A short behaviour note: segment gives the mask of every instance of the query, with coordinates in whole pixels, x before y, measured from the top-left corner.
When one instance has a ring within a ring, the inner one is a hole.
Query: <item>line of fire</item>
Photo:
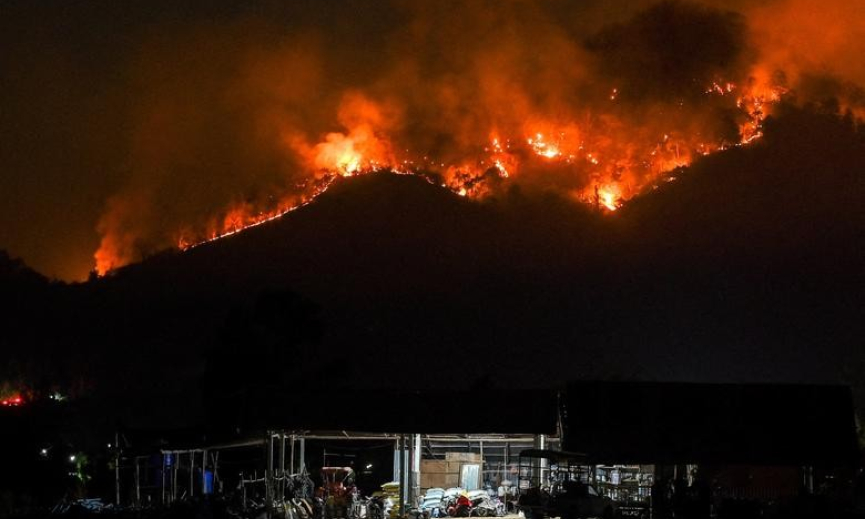
[[[351,398],[375,404],[366,406],[322,405],[346,400],[347,394],[325,392],[314,395],[268,395],[265,404],[248,410],[237,434],[151,429],[118,431],[109,446],[113,497],[58,505],[61,513],[78,506],[103,511],[178,509],[193,515],[203,503],[218,502],[238,516],[304,519],[358,519],[464,517],[578,518],[582,517],[701,518],[793,517],[800,510],[836,511],[853,508],[862,481],[855,468],[860,460],[851,390],[841,386],[757,385],[611,382],[577,382],[555,391],[500,391],[486,397],[473,392],[352,394]]]
[[[865,519],[865,202],[865,0],[359,0],[137,1],[0,0],[0,262],[0,518],[222,519]]]

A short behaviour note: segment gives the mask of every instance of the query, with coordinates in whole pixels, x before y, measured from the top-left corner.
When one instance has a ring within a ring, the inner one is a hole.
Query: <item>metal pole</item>
[[[479,488],[484,489],[484,471],[485,467],[484,448],[483,440],[479,440],[479,445],[480,461]]]
[[[265,502],[266,517],[271,518],[273,513],[274,483],[274,436],[273,431],[267,431],[267,466],[265,476],[265,494],[266,504]]]
[[[291,443],[290,464],[292,475],[298,473],[300,471],[296,471],[295,458],[295,447],[296,437],[293,433],[291,436]]]
[[[401,433],[399,443],[399,463],[400,467],[399,474],[399,502],[400,504],[399,513],[400,517],[405,515],[406,489],[405,479],[406,481],[406,468],[405,435]]]
[[[305,473],[305,439],[302,435],[299,440],[299,462],[298,473]]]
[[[162,455],[161,479],[161,504],[165,506],[165,474],[166,456],[164,452]]]
[[[219,451],[217,451],[213,458],[213,478],[214,492],[217,492],[219,488],[217,485],[219,484],[219,475],[218,471]]]
[[[194,496],[194,468],[195,454],[194,450],[190,450],[189,453],[190,462],[189,473],[189,496],[192,497]]]
[[[136,508],[140,508],[140,470],[139,457],[134,457],[134,466],[135,474],[134,472],[135,494],[135,504]]]
[[[242,509],[245,511],[247,508],[247,504],[246,485],[243,477],[243,473],[241,471],[240,478],[242,493]]]
[[[540,479],[542,486],[546,480],[544,478],[547,471],[548,461],[546,458],[540,458]],[[546,435],[542,434],[538,436],[539,440],[539,448],[544,451],[547,447],[546,439]]]
[[[280,491],[279,493],[280,501],[284,501],[286,481],[285,464],[286,458],[285,454],[286,446],[286,436],[284,430],[280,435],[280,456],[279,473],[281,478],[280,483]]]
[[[506,441],[504,451],[504,470],[502,476],[503,480],[509,480],[509,457],[510,443]]]
[[[115,441],[114,445],[115,449],[115,505],[119,507],[120,503],[120,455],[119,434],[116,430],[115,435]]]
[[[413,480],[414,473],[413,469],[414,451],[414,446],[413,435],[407,435],[406,439],[407,441],[407,453],[406,480],[406,489],[407,487],[406,497],[407,505],[405,513],[414,505],[414,478]]]
[[[172,475],[172,482],[171,503],[175,502],[177,499],[177,479],[179,470],[179,466],[181,462],[181,457],[179,453],[172,453],[172,468],[173,466]]]
[[[207,468],[207,449],[202,449],[202,456],[201,473],[202,471],[201,480],[201,490],[202,496],[207,494],[206,466]]]
[[[413,447],[412,466],[412,478],[413,482],[412,491],[415,501],[412,502],[413,506],[417,505],[420,497],[420,482],[421,448],[421,435],[416,433],[413,437],[414,449]]]

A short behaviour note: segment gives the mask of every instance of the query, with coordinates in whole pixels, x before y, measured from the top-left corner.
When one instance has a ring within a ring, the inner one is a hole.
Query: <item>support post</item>
[[[119,434],[116,430],[115,435],[115,441],[114,445],[115,451],[115,505],[119,507],[120,505],[120,451],[119,438]]]
[[[542,485],[544,484],[547,471],[548,471],[548,460],[545,458],[540,458],[540,480]],[[544,451],[547,447],[547,440],[546,435],[542,434],[538,435],[539,443],[539,448]]]
[[[406,512],[405,506],[406,500],[406,461],[405,442],[406,438],[405,434],[400,434],[399,447],[399,472],[400,476],[399,481],[399,504],[400,502],[399,515],[404,518]]]
[[[162,454],[161,478],[161,504],[164,506],[166,503],[166,492],[165,483],[166,485],[165,476],[165,470],[166,462],[165,453]]]
[[[392,481],[399,482],[401,481],[401,470],[399,466],[399,462],[400,456],[399,457],[400,444],[400,440],[398,435],[395,440],[393,454],[394,452],[393,463],[393,477]]]
[[[179,452],[172,452],[172,473],[171,484],[172,482],[171,501],[172,503],[176,502],[177,498],[177,480],[179,471],[179,467],[181,459]]]
[[[412,506],[415,506],[419,504],[420,492],[420,482],[421,450],[421,435],[416,433],[413,437],[413,451],[411,472],[412,482]]]
[[[134,470],[135,498],[135,507],[139,509],[141,505],[140,498],[140,458],[136,456],[134,459]]]
[[[293,433],[291,436],[291,440],[290,444],[291,448],[290,459],[290,466],[292,474],[297,474],[299,471],[296,470],[295,459],[295,449],[296,437]]]
[[[510,442],[506,442],[504,449],[504,468],[502,476],[503,481],[506,480],[510,480],[509,473],[509,466]]]
[[[410,434],[406,436],[407,448],[406,481],[406,499],[407,505],[405,510],[405,514],[414,504],[414,472],[413,468],[414,452],[414,435]]]
[[[220,482],[218,468],[219,457],[220,451],[216,451],[215,455],[212,456],[213,460],[213,478],[214,492],[218,492],[220,487],[219,488]]]
[[[202,496],[207,495],[207,479],[206,475],[207,473],[206,469],[207,465],[207,449],[202,449],[201,478],[201,492]]]
[[[539,487],[544,484],[544,474],[547,467],[547,460],[542,458],[532,461],[532,476],[533,486]],[[546,436],[542,434],[540,435],[535,435],[534,442],[535,449],[546,449]]]
[[[279,488],[279,500],[283,502],[285,497],[286,477],[285,464],[286,458],[285,454],[286,448],[286,436],[284,430],[280,435],[280,445],[279,468],[280,481]]]
[[[479,488],[484,490],[484,474],[485,468],[484,445],[482,438],[479,442],[480,465],[479,470]]]
[[[194,497],[194,470],[195,454],[194,450],[190,450],[189,453],[190,464],[189,469],[189,497]]]
[[[305,466],[305,439],[302,435],[299,440],[299,462],[298,473],[306,473]]]
[[[272,517],[273,513],[274,489],[274,435],[273,431],[267,431],[267,466],[265,476],[265,497],[266,501],[265,505],[266,515],[268,519]]]

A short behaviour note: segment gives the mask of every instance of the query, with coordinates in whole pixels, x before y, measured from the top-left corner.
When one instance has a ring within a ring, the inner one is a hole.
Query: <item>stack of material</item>
[[[430,488],[449,488],[462,486],[461,475],[462,466],[465,464],[474,464],[478,465],[482,464],[482,459],[479,453],[471,453],[449,452],[445,454],[445,460],[422,460],[421,463],[420,485],[422,490]]]
[[[401,507],[399,502],[400,492],[400,482],[389,482],[391,483],[386,483],[381,486],[382,492],[393,504],[389,512],[389,517],[392,519],[399,517],[401,512]]]

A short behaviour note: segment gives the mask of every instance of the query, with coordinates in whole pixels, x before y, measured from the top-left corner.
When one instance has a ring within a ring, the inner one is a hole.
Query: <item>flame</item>
[[[582,16],[535,2],[468,2],[459,9],[421,0],[396,11],[393,26],[376,22],[375,38],[365,40],[364,50],[338,46],[342,24],[319,24],[284,40],[281,28],[262,44],[223,52],[250,39],[229,33],[231,46],[214,45],[208,30],[179,54],[197,59],[171,62],[178,45],[147,47],[129,81],[149,95],[135,106],[129,161],[136,173],[120,204],[110,203],[99,223],[100,247],[94,256],[101,275],[169,243],[183,249],[267,222],[311,202],[339,178],[385,171],[419,176],[456,195],[478,200],[514,187],[561,192],[605,213],[623,208],[632,199],[682,175],[679,170],[711,154],[760,141],[766,120],[788,88],[798,90],[792,101],[810,102],[825,93],[859,116],[864,113],[856,85],[862,83],[860,14],[854,2],[832,2],[818,7],[804,0],[782,0],[748,7],[737,1],[734,10],[690,2],[648,2],[648,9],[618,10],[613,21],[605,11],[590,9]],[[211,142],[226,142],[226,135],[239,148],[209,155]],[[211,167],[221,189],[198,189]],[[654,38],[665,31],[682,27],[682,37]],[[250,165],[250,180],[230,167]],[[139,205],[135,198],[142,186],[150,190]],[[814,78],[829,78],[831,85],[810,85]],[[180,200],[184,193],[194,193],[194,204]],[[258,188],[240,196],[248,181]],[[192,178],[176,181],[187,170]],[[164,218],[155,207],[167,207]]]
[[[652,126],[626,128],[613,116],[588,117],[586,121],[554,122],[537,116],[524,124],[526,137],[519,138],[496,129],[489,132],[485,144],[474,155],[453,161],[413,153],[406,148],[398,159],[392,134],[393,126],[383,105],[357,93],[346,96],[338,114],[342,130],[325,133],[319,141],[311,143],[304,135],[290,134],[284,136],[286,146],[303,159],[311,174],[305,182],[267,208],[257,208],[250,202],[234,203],[220,217],[212,218],[205,231],[186,227],[176,234],[176,246],[183,250],[237,233],[280,217],[308,204],[328,189],[336,179],[386,171],[419,176],[431,181],[438,174],[445,182],[434,182],[461,197],[480,199],[495,191],[495,181],[520,181],[523,175],[553,167],[571,170],[576,178],[585,177],[590,181],[573,192],[577,200],[608,212],[614,212],[647,187],[656,187],[658,182],[675,180],[674,171],[690,165],[696,157],[709,155],[731,147],[749,144],[761,138],[764,119],[787,91],[772,84],[767,74],[758,73],[744,86],[720,79],[705,88],[704,93],[733,104],[742,113],[738,142],[711,141],[696,132],[692,135],[676,129],[652,135]],[[131,234],[107,233],[95,256],[97,272],[101,275],[132,260],[119,252],[129,250]],[[609,97],[614,102],[620,94],[615,87]]]
[[[348,177],[360,173],[363,168],[363,156],[358,150],[367,139],[366,134],[347,136],[340,133],[329,133],[326,138],[326,142],[316,145],[314,163],[319,169],[336,171],[343,176]]]
[[[534,138],[531,137],[526,140],[528,144],[534,151],[538,155],[551,159],[561,156],[561,153],[557,145],[546,142],[543,134],[537,133]]]
[[[597,200],[599,204],[609,211],[615,211],[619,208],[620,202],[620,197],[617,193],[617,186],[606,186],[598,188],[597,195]]]

